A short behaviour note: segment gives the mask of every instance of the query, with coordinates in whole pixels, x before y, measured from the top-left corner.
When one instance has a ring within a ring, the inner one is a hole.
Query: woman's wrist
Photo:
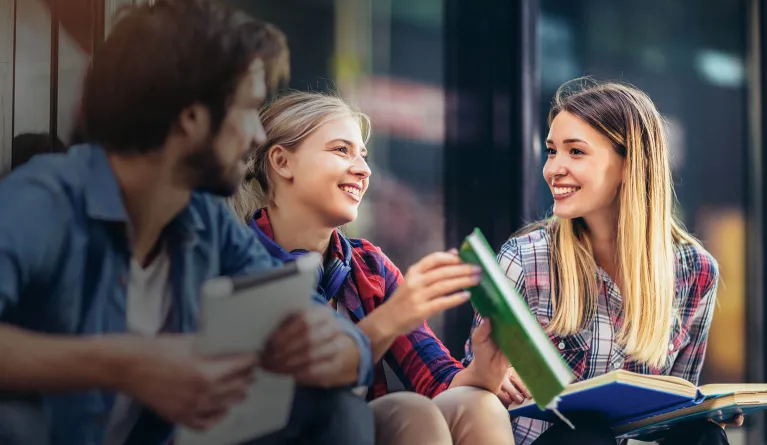
[[[497,392],[500,385],[501,381],[487,376],[483,371],[479,369],[475,362],[471,362],[467,367],[455,375],[451,383],[450,387],[469,386],[487,390],[493,393]]]

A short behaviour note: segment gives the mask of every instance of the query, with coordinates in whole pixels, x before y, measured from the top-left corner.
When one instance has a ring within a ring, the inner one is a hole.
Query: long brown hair
[[[613,82],[601,83],[583,79],[566,83],[558,90],[548,117],[549,126],[561,112],[571,113],[610,139],[616,152],[624,158],[624,179],[619,192],[619,211],[616,238],[618,271],[622,280],[622,293],[624,320],[618,339],[633,359],[658,368],[665,362],[672,321],[676,316],[675,242],[697,243],[673,216],[673,187],[669,154],[662,117],[648,96],[632,86]],[[553,217],[544,223],[551,237],[552,254],[550,259],[552,290],[555,312],[548,329],[558,335],[572,335],[594,316],[598,300],[597,267],[584,222],[581,218],[571,219]]]

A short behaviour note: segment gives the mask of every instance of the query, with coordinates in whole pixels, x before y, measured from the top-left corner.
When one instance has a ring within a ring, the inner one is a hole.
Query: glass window
[[[93,51],[97,11],[103,11],[103,2],[90,0],[68,0],[65,8],[62,2],[55,0],[31,0],[17,3],[15,19],[14,100],[13,115],[14,131],[13,158],[20,162],[27,160],[33,154],[51,150],[62,151],[73,134],[85,72]],[[55,32],[56,39],[52,39],[51,32]],[[52,7],[57,13],[52,14]],[[56,133],[52,138],[50,132]]]
[[[51,13],[45,1],[41,0],[16,1],[15,65],[14,136],[26,133],[48,133],[50,129],[50,93],[51,71]]]
[[[58,71],[57,133],[60,140],[65,144],[69,144],[74,131],[76,117],[79,110],[80,100],[85,73],[91,57],[94,45],[94,29],[96,25],[93,12],[98,11],[98,7],[91,11],[93,0],[67,0],[66,3],[58,0],[58,14],[60,22],[59,30]],[[65,3],[67,8],[60,7]]]
[[[715,314],[701,383],[745,381],[746,348],[745,335],[745,258],[745,156],[747,148],[746,83],[746,1],[714,0],[702,3],[689,0],[650,0],[643,2],[600,0],[577,2],[562,0],[541,0],[539,31],[541,58],[542,111],[546,112],[557,87],[566,80],[586,75],[601,79],[627,81],[647,92],[667,121],[680,216],[686,225],[718,260],[722,279],[718,291],[719,305]],[[550,194],[542,181],[539,191],[540,209],[542,215],[552,204]],[[542,112],[542,136],[549,130]]]

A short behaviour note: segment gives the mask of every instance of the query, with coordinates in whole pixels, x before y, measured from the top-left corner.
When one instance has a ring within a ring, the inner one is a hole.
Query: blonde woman
[[[673,219],[673,194],[669,156],[662,119],[651,100],[639,90],[617,83],[584,83],[574,89],[571,82],[559,89],[548,119],[550,128],[546,143],[547,159],[542,173],[555,199],[552,218],[529,226],[506,242],[497,259],[575,373],[578,380],[592,378],[619,368],[639,373],[673,375],[697,383],[703,362],[716,296],[718,273],[716,260]],[[595,422],[586,423],[574,431],[561,425],[550,428],[542,421],[520,418],[512,422],[517,444],[580,443],[616,443],[611,431]],[[663,443],[715,444],[727,442],[721,426],[705,422],[668,432]],[[467,362],[472,362],[473,344],[467,341]],[[732,423],[742,424],[742,416]],[[482,322],[477,314],[474,325]]]
[[[349,239],[336,228],[356,219],[359,205],[366,192],[371,171],[366,159],[369,124],[367,117],[338,98],[320,94],[296,92],[276,99],[261,114],[268,141],[259,146],[249,168],[250,174],[232,205],[243,221],[249,225],[272,255],[284,261],[290,261],[308,251],[322,252],[326,259],[318,278],[318,290],[334,308],[354,321],[369,336],[376,362],[384,360],[398,376],[408,391],[389,394],[383,364],[377,362],[373,386],[358,390],[370,400],[375,415],[377,444],[424,445],[459,444],[510,445],[513,440],[508,412],[496,395],[508,369],[508,363],[489,337],[489,326],[485,323],[474,335],[476,361],[466,368],[451,356],[424,320],[444,310],[466,302],[469,295],[463,290],[478,283],[479,271],[461,262],[455,252],[436,252],[416,263],[403,276],[378,247],[363,239]]]

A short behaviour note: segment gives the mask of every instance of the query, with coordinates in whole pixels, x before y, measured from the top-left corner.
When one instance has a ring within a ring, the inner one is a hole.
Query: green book
[[[492,329],[492,337],[500,349],[506,356],[529,391],[533,399],[540,409],[550,407],[557,397],[574,379],[572,371],[529,309],[525,301],[514,288],[498,264],[495,254],[480,230],[476,228],[464,241],[459,251],[459,255],[465,262],[480,266],[483,270],[481,281],[477,286],[469,289],[471,295],[470,300],[481,316],[491,321]]]

